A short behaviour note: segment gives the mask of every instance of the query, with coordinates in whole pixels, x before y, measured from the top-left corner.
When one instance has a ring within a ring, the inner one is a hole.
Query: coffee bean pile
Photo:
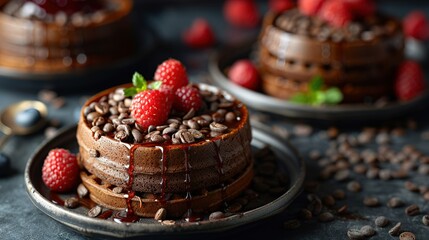
[[[310,36],[316,38],[321,41],[326,41],[331,40],[335,42],[348,41],[352,42],[357,40],[370,41],[376,38],[391,35],[395,30],[395,23],[387,21],[383,19],[373,19],[374,22],[370,24],[366,24],[357,22],[351,22],[345,27],[340,29],[332,26],[319,18],[309,17],[302,14],[297,10],[292,10],[284,13],[278,17],[275,23],[277,26],[285,31],[305,36]]]
[[[110,136],[120,141],[130,143],[167,143],[178,144],[198,142],[211,137],[215,137],[228,132],[241,120],[240,104],[233,100],[227,99],[223,94],[205,90],[199,90],[203,100],[203,107],[196,112],[193,109],[184,115],[178,113],[172,112],[169,118],[164,125],[158,126],[151,126],[147,129],[143,129],[135,121],[132,117],[130,108],[132,100],[130,97],[125,97],[122,88],[118,88],[107,96],[104,96],[97,101],[91,103],[84,108],[83,112],[87,124],[91,126],[91,130],[94,134],[94,138],[98,140],[102,136]]]

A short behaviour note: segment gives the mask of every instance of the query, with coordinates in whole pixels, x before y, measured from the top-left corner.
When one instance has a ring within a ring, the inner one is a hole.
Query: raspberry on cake
[[[156,102],[145,104],[155,91],[160,94],[158,90],[146,90],[131,96],[124,95],[124,89],[130,89],[129,85],[116,87],[104,91],[90,98],[83,106],[77,132],[77,138],[79,146],[79,161],[84,168],[81,172],[82,183],[89,189],[91,199],[102,206],[116,210],[126,210],[127,214],[149,217],[153,217],[159,208],[165,208],[169,217],[181,217],[185,214],[202,213],[219,209],[223,203],[236,197],[250,184],[252,178],[251,135],[247,108],[228,94],[212,86],[201,84],[192,84],[187,86],[177,87],[176,97],[183,97],[184,110],[195,107],[194,111],[171,111],[165,106],[170,100],[156,97]],[[140,115],[132,112],[137,108],[153,112],[147,118],[162,116],[163,120],[149,126],[141,126]],[[182,81],[188,77],[181,75],[179,79],[175,74],[175,79]],[[179,61],[173,60],[175,66],[183,66]],[[175,80],[165,82],[172,85],[176,84]],[[151,109],[161,107],[163,112]],[[118,192],[117,188],[124,189]]]

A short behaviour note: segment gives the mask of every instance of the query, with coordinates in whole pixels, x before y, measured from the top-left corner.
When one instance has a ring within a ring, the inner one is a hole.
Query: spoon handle
[[[13,134],[5,134],[4,136],[0,138],[0,150],[3,146],[12,135]]]

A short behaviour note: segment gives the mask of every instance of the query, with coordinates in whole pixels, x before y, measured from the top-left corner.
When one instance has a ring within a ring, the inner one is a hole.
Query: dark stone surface
[[[376,228],[378,234],[372,239],[389,239],[388,231],[394,222],[401,221],[404,229],[414,232],[418,239],[426,239],[429,228],[421,224],[422,214],[412,217],[405,216],[404,208],[392,210],[386,207],[385,203],[390,196],[401,195],[407,203],[417,203],[425,214],[429,213],[429,204],[417,194],[409,192],[403,188],[403,180],[386,181],[378,180],[368,181],[358,175],[356,178],[363,183],[364,192],[357,194],[347,193],[349,197],[336,205],[347,204],[350,212],[363,217],[367,220],[356,220],[338,219],[329,223],[319,223],[314,220],[306,222],[296,230],[283,230],[282,223],[292,217],[305,202],[305,195],[300,196],[290,208],[284,213],[269,220],[249,226],[243,229],[214,236],[194,236],[195,239],[216,239],[220,238],[235,239],[261,239],[269,237],[273,239],[299,239],[303,240],[326,239],[347,239],[346,233],[349,228],[357,228],[368,224],[374,226],[373,220],[378,216],[383,215],[391,219],[392,223],[387,228]],[[195,17],[203,16],[213,23],[217,34],[220,46],[226,43],[238,42],[256,34],[257,30],[239,30],[227,25],[221,14],[222,7],[219,1],[185,1],[176,6],[180,1],[171,1],[164,5],[162,1],[152,1],[150,5],[144,1],[136,1],[135,23],[144,22],[145,29],[139,29],[142,37],[150,33],[156,36],[156,45],[149,56],[145,57],[138,70],[150,77],[158,63],[168,57],[175,57],[183,60],[187,66],[193,81],[204,81],[206,74],[207,59],[212,50],[191,50],[181,45],[180,34]],[[11,138],[1,151],[11,156],[12,173],[10,177],[0,179],[0,239],[86,239],[88,238],[55,221],[33,206],[26,193],[23,174],[27,160],[44,138],[43,131],[31,136]],[[318,175],[318,169],[315,163],[307,159],[309,151],[313,149],[325,150],[329,143],[321,134],[328,124],[311,123],[315,125],[313,134],[308,137],[291,137],[290,141],[295,145],[306,159],[308,166],[308,176],[313,179]],[[76,115],[86,96],[93,94],[97,89],[91,91],[65,92],[66,105],[59,109],[49,106],[49,117],[62,123],[61,127],[73,125],[77,120]],[[415,116],[420,126],[417,130],[410,130],[404,137],[395,139],[393,146],[398,148],[407,143],[416,145],[419,150],[429,155],[429,142],[420,137],[421,132],[429,130],[428,113]],[[429,5],[424,1],[386,1],[381,1],[386,10],[402,16],[411,9],[418,8],[429,14]],[[30,99],[38,99],[35,93],[6,90],[0,86],[0,110],[19,100]],[[266,123],[286,128],[290,131],[297,122],[270,115]],[[346,184],[333,181],[322,182],[320,194],[330,193],[335,188],[345,189]],[[362,200],[365,195],[378,196],[383,205],[378,208],[363,207]],[[429,184],[429,176],[416,175],[413,180],[421,184]],[[355,134],[361,126],[348,126],[344,123],[346,133]],[[264,3],[260,1],[261,9],[266,9]],[[101,90],[107,86],[100,86]]]

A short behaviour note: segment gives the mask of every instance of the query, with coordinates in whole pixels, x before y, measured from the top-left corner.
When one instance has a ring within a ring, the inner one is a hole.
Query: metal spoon
[[[0,113],[0,131],[4,133],[4,136],[0,140],[0,150],[9,138],[15,135],[27,135],[35,132],[39,130],[46,125],[47,121],[47,116],[48,112],[47,108],[45,104],[39,101],[24,101],[18,102],[9,106]],[[19,125],[16,121],[16,116],[21,112],[31,108],[36,109],[40,114],[39,119],[34,123],[28,126]]]

